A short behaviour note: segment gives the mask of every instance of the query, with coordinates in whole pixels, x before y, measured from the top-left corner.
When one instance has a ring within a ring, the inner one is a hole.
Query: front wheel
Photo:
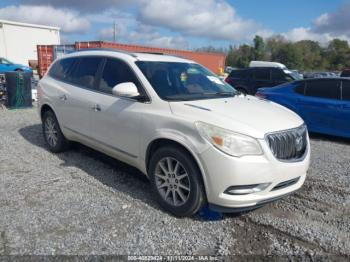
[[[65,151],[68,147],[69,146],[69,142],[64,136],[60,128],[59,124],[55,115],[52,111],[46,111],[43,116],[42,121],[42,125],[44,137],[50,151],[54,153],[57,153]]]
[[[180,147],[172,146],[174,147],[165,147],[158,149],[152,157],[150,162],[149,175],[154,192],[155,190],[156,197],[160,205],[167,211],[179,217],[191,216],[197,212],[205,203],[204,189],[199,170],[191,155]]]

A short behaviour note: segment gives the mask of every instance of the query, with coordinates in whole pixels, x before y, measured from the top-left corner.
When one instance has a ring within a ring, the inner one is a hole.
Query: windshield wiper
[[[220,96],[232,96],[232,97],[236,95],[236,93],[232,92],[215,92],[211,93],[203,93],[203,95],[207,95]]]

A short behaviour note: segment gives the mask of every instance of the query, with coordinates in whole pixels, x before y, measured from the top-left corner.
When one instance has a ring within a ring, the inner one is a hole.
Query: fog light
[[[244,195],[251,194],[263,191],[271,185],[271,183],[264,183],[262,184],[248,185],[232,186],[227,189],[226,189],[224,193],[232,195]]]

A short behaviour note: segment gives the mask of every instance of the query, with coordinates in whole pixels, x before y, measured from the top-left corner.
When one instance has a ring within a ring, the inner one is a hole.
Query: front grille
[[[307,130],[305,124],[297,128],[283,131],[272,133],[266,135],[266,140],[274,156],[279,160],[286,161],[290,161],[297,160],[303,157],[306,152],[307,148]]]

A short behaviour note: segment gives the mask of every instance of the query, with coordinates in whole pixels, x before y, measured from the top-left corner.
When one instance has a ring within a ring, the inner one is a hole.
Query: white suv
[[[136,167],[148,176],[158,201],[163,208],[178,216],[191,216],[207,203],[211,209],[232,212],[253,209],[290,193],[300,188],[304,182],[309,165],[310,149],[307,130],[301,118],[287,109],[274,103],[250,96],[241,95],[215,75],[195,62],[172,56],[140,53],[128,53],[109,50],[84,50],[66,56],[54,62],[48,73],[39,83],[38,92],[39,110],[43,125],[43,133],[49,149],[53,152],[61,152],[67,148],[70,141],[77,141]]]

